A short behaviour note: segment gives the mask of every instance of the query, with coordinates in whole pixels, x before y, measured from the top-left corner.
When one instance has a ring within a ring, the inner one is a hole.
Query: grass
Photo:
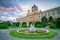
[[[55,30],[60,30],[60,28],[52,28],[52,29],[55,29]],[[50,28],[51,29],[51,28]]]
[[[60,28],[55,28],[58,30],[60,30]]]
[[[18,33],[16,32],[18,31],[14,30],[10,32],[10,35],[14,37],[21,38],[46,38],[50,39],[55,37],[57,34],[56,32],[52,32],[52,31],[48,34],[43,35],[37,34],[36,35],[32,34],[24,34]]]

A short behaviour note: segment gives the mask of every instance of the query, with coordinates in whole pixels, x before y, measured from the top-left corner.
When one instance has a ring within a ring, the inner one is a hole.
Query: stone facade
[[[22,22],[20,23],[25,22],[27,22],[27,27],[29,23],[30,22],[34,23],[36,21],[41,21],[41,18],[44,16],[46,16],[48,19],[51,15],[55,20],[55,18],[60,17],[60,7],[50,9],[50,10],[43,11],[39,10],[37,6],[36,5],[32,6],[31,11],[29,10],[28,9],[27,16],[20,18],[16,18],[16,22]]]

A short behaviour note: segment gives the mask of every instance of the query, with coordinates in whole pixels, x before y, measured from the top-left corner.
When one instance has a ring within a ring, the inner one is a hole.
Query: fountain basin
[[[29,28],[23,29],[25,28],[21,29],[18,29],[17,32],[23,34],[48,34],[49,32],[49,30],[39,28],[35,28],[35,30],[31,31],[30,32]]]

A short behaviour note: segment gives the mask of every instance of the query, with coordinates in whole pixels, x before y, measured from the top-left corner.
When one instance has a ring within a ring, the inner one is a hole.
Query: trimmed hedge
[[[49,25],[50,28],[55,29],[56,27],[56,25],[52,23],[52,24]]]
[[[22,25],[23,28],[26,28],[27,27],[27,23],[25,22],[23,22]]]
[[[41,22],[40,21],[36,21],[34,25],[36,26],[34,27],[40,28],[41,27],[45,27],[45,25]]]
[[[0,24],[0,29],[7,29],[8,27],[8,25],[6,24]]]

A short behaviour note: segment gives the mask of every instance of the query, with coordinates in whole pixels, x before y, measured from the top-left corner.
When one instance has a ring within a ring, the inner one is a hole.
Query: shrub
[[[49,25],[49,27],[53,29],[56,28],[56,25],[52,23],[52,24]]]
[[[5,22],[2,23],[4,24],[8,24],[6,25],[11,26],[11,23],[9,21],[5,21]]]
[[[19,22],[15,22],[17,23],[14,25],[19,26]]]
[[[57,18],[56,20],[56,24],[57,28],[60,28],[60,18]]]
[[[14,21],[12,25],[14,28],[16,26]]]
[[[27,23],[25,22],[23,22],[22,25],[22,27],[26,28],[27,27]]]
[[[49,20],[45,17],[47,16],[43,16],[41,20],[42,22],[43,23],[44,23],[45,27],[47,25],[48,21]]]
[[[8,28],[8,25],[6,24],[0,24],[0,29],[4,29]]]
[[[39,28],[43,26],[39,24],[35,26]]]
[[[42,25],[42,27],[45,27],[46,26],[43,22]]]
[[[0,29],[5,29],[11,27],[11,26],[10,22],[6,22],[8,21],[0,23]]]
[[[54,21],[52,16],[49,17],[49,22],[53,22]]]
[[[14,22],[12,23],[13,29],[15,27],[19,27],[19,22]]]
[[[38,21],[36,21],[34,25],[36,26],[34,27],[41,28],[39,27],[44,27],[44,24],[42,22]]]
[[[9,26],[11,26],[11,23],[8,21],[5,23]]]

